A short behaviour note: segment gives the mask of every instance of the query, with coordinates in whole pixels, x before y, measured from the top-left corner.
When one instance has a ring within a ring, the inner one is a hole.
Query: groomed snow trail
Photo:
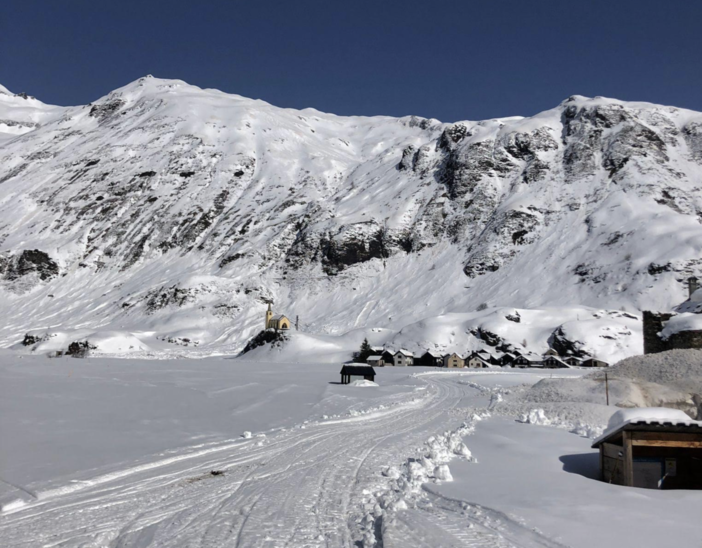
[[[430,436],[460,427],[463,420],[450,410],[480,401],[487,405],[487,399],[471,386],[457,383],[458,377],[443,375],[422,375],[428,388],[414,392],[398,405],[359,415],[305,424],[270,436],[230,441],[197,448],[150,463],[42,493],[22,507],[8,508],[0,517],[0,544],[5,547],[69,546],[134,548],[187,546],[202,547],[355,547],[432,546],[553,547],[558,545],[501,514],[463,502],[447,501],[426,492],[418,495],[415,508],[385,512],[372,524],[376,536],[370,540],[363,530],[368,524],[367,502],[369,494],[387,489],[389,481],[379,473],[386,466],[397,466],[411,457]]]

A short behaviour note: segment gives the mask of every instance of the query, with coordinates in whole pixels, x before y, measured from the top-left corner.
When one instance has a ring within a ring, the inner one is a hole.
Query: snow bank
[[[379,385],[375,382],[363,379],[364,380],[358,380],[354,381],[349,385],[356,387],[378,387]]]
[[[363,538],[362,546],[376,546],[376,521],[381,517],[384,523],[391,520],[396,512],[416,506],[426,495],[421,486],[428,482],[435,483],[452,482],[453,478],[448,464],[454,459],[459,458],[472,462],[476,461],[462,439],[474,432],[476,423],[490,416],[487,412],[473,414],[470,419],[457,428],[429,438],[419,452],[418,456],[408,458],[401,467],[389,466],[380,471],[382,476],[388,480],[384,487],[376,493],[366,492],[361,505],[368,510],[360,522]]]
[[[653,383],[689,393],[702,393],[702,350],[685,349],[631,357],[619,362],[608,371],[610,378],[616,378]],[[594,372],[590,377],[598,377],[598,372]],[[599,372],[599,376],[603,375]]]

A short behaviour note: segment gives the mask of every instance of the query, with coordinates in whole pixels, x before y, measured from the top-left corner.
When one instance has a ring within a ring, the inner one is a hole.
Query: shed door
[[[648,458],[636,458],[633,463],[634,487],[654,489],[659,489],[659,480],[663,477],[664,471],[662,459]]]

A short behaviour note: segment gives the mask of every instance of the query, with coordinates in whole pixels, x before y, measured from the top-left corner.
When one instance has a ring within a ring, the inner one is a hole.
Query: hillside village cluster
[[[541,357],[533,353],[524,354],[515,348],[503,353],[496,348],[494,352],[484,349],[460,354],[455,352],[445,353],[429,350],[418,356],[404,348],[399,350],[383,347],[371,347],[365,339],[360,350],[353,355],[353,365],[377,367],[390,366],[424,366],[450,368],[483,368],[492,367],[543,368],[554,369],[576,367],[598,368],[610,366],[609,362],[593,357],[562,356],[555,349],[549,348]],[[643,320],[644,354],[656,353],[675,349],[702,349],[702,290],[698,277],[692,276],[687,279],[688,298],[671,312],[661,312],[643,311]],[[266,314],[265,329],[284,330],[290,329],[292,322],[284,315],[274,315],[269,304]],[[373,374],[369,370],[365,374],[369,380]]]
[[[434,351],[428,350],[419,356],[415,356],[412,352],[402,349],[396,351],[380,347],[371,347],[373,353],[365,358],[365,363],[372,366],[427,366],[451,368],[485,368],[493,366],[526,368],[530,367],[539,368],[598,367],[608,367],[609,363],[592,357],[583,359],[573,356],[560,356],[555,350],[550,349],[540,358],[530,355],[524,355],[517,350],[499,354],[493,354],[484,349],[462,355],[455,352],[444,354]],[[361,353],[357,353],[353,358],[360,361],[364,358]]]

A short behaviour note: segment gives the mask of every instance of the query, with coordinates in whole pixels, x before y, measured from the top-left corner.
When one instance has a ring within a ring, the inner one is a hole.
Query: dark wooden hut
[[[372,366],[362,364],[344,364],[340,372],[341,376],[341,384],[348,384],[356,380],[364,380],[374,381],[375,376],[376,374]]]
[[[632,412],[643,411],[642,417],[637,419],[624,420],[617,426],[611,427],[591,446],[600,450],[601,480],[619,485],[657,489],[702,489],[702,423],[690,419],[681,411],[648,409],[638,410],[626,410]],[[658,415],[646,416],[646,412],[659,411]],[[627,411],[619,411],[615,416]]]

